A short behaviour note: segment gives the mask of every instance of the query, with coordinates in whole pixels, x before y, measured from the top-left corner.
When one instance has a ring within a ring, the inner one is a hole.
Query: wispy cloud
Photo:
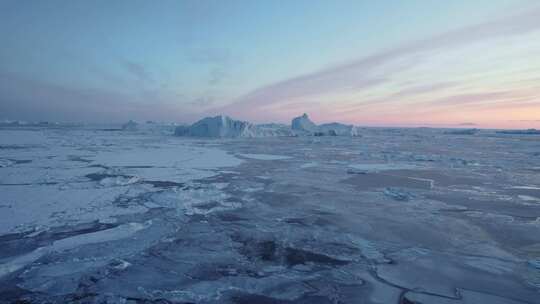
[[[453,95],[439,99],[436,99],[429,102],[425,103],[425,105],[444,106],[461,106],[469,104],[480,104],[488,102],[492,102],[506,99],[513,96],[513,92],[509,91],[501,91],[497,92],[490,92],[471,94],[465,94]]]
[[[401,102],[406,101],[411,98],[419,95],[432,93],[451,88],[456,87],[459,83],[451,82],[443,82],[439,83],[435,83],[415,86],[413,86],[403,89],[391,94],[380,97],[369,99],[365,99],[356,102],[352,105],[343,107],[342,111],[347,111],[356,110],[375,105],[379,105],[396,102]]]
[[[123,62],[123,66],[128,73],[136,79],[140,81],[150,83],[154,82],[154,80],[151,74],[146,68],[144,65],[137,62],[127,60]]]
[[[479,24],[461,28],[421,40],[412,42],[347,63],[285,80],[259,88],[235,100],[229,105],[220,110],[237,116],[251,117],[261,109],[270,105],[277,107],[293,102],[305,102],[324,95],[330,98],[335,94],[346,92],[355,92],[370,91],[374,92],[370,98],[357,98],[353,105],[347,105],[348,109],[341,108],[344,104],[335,103],[335,112],[351,110],[357,105],[359,109],[368,105],[375,105],[380,103],[397,102],[420,95],[447,90],[464,84],[451,81],[436,81],[426,83],[426,77],[420,81],[411,80],[411,85],[400,88],[395,75],[403,73],[423,63],[423,58],[428,58],[434,54],[504,38],[518,37],[540,30],[540,6],[515,15],[503,17]],[[474,94],[450,92],[446,97],[437,97],[425,105],[467,103],[493,98],[499,99],[510,96],[510,92],[493,92],[487,91]],[[273,113],[264,113],[255,118],[286,118],[280,114],[272,117]],[[313,111],[323,111],[320,107],[313,105]]]

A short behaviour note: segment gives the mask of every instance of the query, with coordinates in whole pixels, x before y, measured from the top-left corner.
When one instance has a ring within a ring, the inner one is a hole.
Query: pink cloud
[[[293,102],[305,102],[313,97],[348,91],[356,92],[386,86],[397,86],[391,75],[416,66],[420,61],[418,56],[430,52],[460,47],[487,40],[517,36],[540,30],[540,7],[515,15],[501,18],[487,22],[454,30],[422,40],[413,42],[354,61],[308,74],[289,79],[260,88],[238,98],[226,107],[213,110],[217,112],[223,112],[245,118],[257,120],[264,119],[286,119],[286,104]],[[398,101],[403,98],[432,91],[445,89],[460,84],[452,83],[425,84],[419,83],[412,87],[403,89],[386,97],[374,97],[368,100],[358,101],[364,104],[359,106]],[[450,96],[447,100],[441,99],[440,103],[465,102],[465,96],[458,97]],[[270,105],[276,108],[283,105],[284,111],[270,112],[260,110]],[[319,105],[313,104],[307,107],[306,111],[323,112]],[[485,98],[501,92],[481,92]],[[336,113],[340,105],[336,103]],[[470,98],[483,96],[467,96]]]

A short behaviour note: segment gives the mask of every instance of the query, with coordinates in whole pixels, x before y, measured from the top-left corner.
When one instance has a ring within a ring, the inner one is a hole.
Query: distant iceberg
[[[479,129],[474,128],[472,129],[458,129],[445,131],[444,134],[451,135],[474,135],[479,132]]]
[[[137,131],[138,129],[138,125],[135,121],[131,120],[126,123],[122,125],[122,130],[127,131]]]
[[[359,136],[359,131],[357,127],[338,123],[325,124],[318,126],[310,120],[307,114],[302,115],[293,119],[290,126],[283,124],[269,123],[271,124],[254,124],[246,121],[236,120],[230,117],[222,115],[204,118],[189,126],[177,126],[175,130],[175,136],[181,136],[227,138],[248,137],[298,136]]]

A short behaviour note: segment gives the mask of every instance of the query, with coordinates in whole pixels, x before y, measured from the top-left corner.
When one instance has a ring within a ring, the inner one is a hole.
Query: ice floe
[[[282,160],[289,159],[292,157],[288,156],[279,155],[263,154],[237,154],[240,156],[247,158],[259,160]]]

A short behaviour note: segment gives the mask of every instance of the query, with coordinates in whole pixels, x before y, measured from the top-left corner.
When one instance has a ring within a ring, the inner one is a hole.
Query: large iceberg
[[[139,123],[130,119],[128,122],[121,125],[121,130],[125,131],[141,133],[154,134],[162,134],[167,135],[172,133],[175,129],[176,125],[168,123],[148,121]]]
[[[285,124],[269,123],[267,124],[262,124],[256,125],[258,134],[261,136],[292,136],[294,135],[290,127],[291,126],[289,126]]]
[[[308,115],[304,113],[302,116],[297,117],[292,120],[291,126],[292,130],[296,132],[297,135],[308,134],[306,135],[325,136],[359,136],[359,132],[358,128],[352,125],[348,125],[336,122],[324,124],[318,126],[310,120]]]
[[[260,136],[258,128],[254,125],[245,121],[235,120],[227,116],[220,115],[213,117],[209,117],[202,119],[190,126],[178,126],[175,130],[175,135],[180,136],[209,137],[256,137]]]
[[[273,123],[256,125],[246,121],[236,120],[227,116],[221,115],[202,119],[190,126],[177,126],[175,130],[175,135],[180,136],[207,137],[225,138],[248,137],[296,136],[360,136],[356,126],[337,123],[331,123],[318,126],[310,120],[306,113],[301,116],[297,117],[292,120],[291,126]]]
[[[355,126],[343,124],[335,122],[334,123],[330,123],[324,124],[318,126],[318,132],[323,134],[323,135],[346,136],[360,136],[359,128]]]

